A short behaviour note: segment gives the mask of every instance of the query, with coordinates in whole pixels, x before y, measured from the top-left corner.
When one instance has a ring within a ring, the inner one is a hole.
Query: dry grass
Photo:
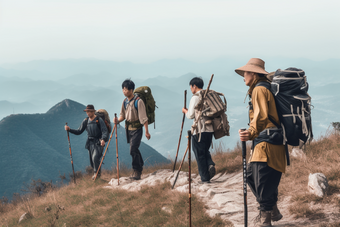
[[[102,188],[112,177],[116,177],[116,171],[114,167],[111,171],[103,170],[101,178],[94,183],[90,178],[93,174],[89,168],[86,174],[77,173],[77,184],[64,185],[60,188],[54,189],[40,197],[15,197],[11,204],[3,198],[0,204],[0,226],[18,226],[17,222],[20,216],[27,211],[31,217],[19,225],[26,226],[64,226],[64,222],[68,226],[188,226],[188,196],[171,190],[169,183],[162,183],[155,187],[146,187],[138,192],[128,192],[124,190],[111,190]],[[335,132],[330,132],[325,136],[320,138],[305,147],[306,159],[291,158],[291,165],[283,175],[279,188],[279,200],[290,196],[289,204],[287,207],[288,211],[297,218],[307,218],[312,221],[319,220],[326,223],[329,216],[325,211],[324,207],[334,207],[338,210],[333,210],[333,221],[340,219],[340,134]],[[241,145],[239,142],[233,150],[225,149],[221,144],[215,145],[212,154],[218,173],[232,173],[242,169]],[[193,226],[233,226],[230,222],[226,222],[217,217],[212,219],[205,212],[206,207],[194,195],[192,199],[193,215]],[[308,174],[318,172],[325,173],[330,186],[325,197],[320,198],[307,192]],[[173,169],[173,163],[144,168],[143,174],[151,173],[159,169]],[[131,170],[123,166],[120,169],[120,176],[127,176],[131,175]],[[320,227],[331,227],[340,226],[340,222],[325,224],[320,224]],[[192,161],[192,173],[198,174],[197,163]],[[188,171],[188,162],[186,160],[181,171]],[[177,170],[183,157],[178,157],[176,168]],[[250,152],[250,142],[246,151]],[[59,208],[64,206],[65,210]]]
[[[335,222],[337,223],[322,224],[319,225],[319,227],[340,227],[340,222]]]
[[[305,147],[305,153],[307,157],[306,159],[291,158],[291,166],[287,167],[286,174],[283,174],[279,189],[279,196],[281,197],[291,196],[291,204],[289,208],[290,213],[296,217],[306,217],[311,220],[316,219],[322,219],[324,215],[322,210],[311,208],[310,204],[319,204],[321,207],[326,205],[335,205],[340,209],[340,200],[338,196],[340,192],[340,136],[338,132],[331,131],[325,136],[321,137]],[[327,193],[327,195],[322,198],[316,196],[309,193],[307,189],[308,181],[308,177],[310,173],[317,173],[319,172],[325,174],[328,180],[329,186]]]
[[[29,199],[28,202],[23,202],[13,206],[10,210],[1,214],[0,219],[1,226],[17,226],[19,217],[24,213],[29,211],[32,215],[32,217],[23,221],[20,225],[25,226],[64,226],[64,222],[68,226],[187,226],[188,222],[188,195],[171,190],[169,183],[162,183],[155,187],[146,187],[137,192],[128,192],[124,190],[112,190],[103,188],[111,177],[104,172],[101,178],[94,183],[90,178],[90,174],[82,176],[84,177],[77,180],[77,184],[71,184],[50,192],[42,196]],[[228,223],[224,222],[218,217],[211,219],[205,212],[205,205],[194,196],[192,198],[192,218],[193,226],[228,226]]]

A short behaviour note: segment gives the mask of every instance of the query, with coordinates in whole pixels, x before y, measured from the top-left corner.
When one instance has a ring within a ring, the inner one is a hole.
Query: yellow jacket
[[[273,95],[269,90],[262,86],[254,87],[259,82],[266,79],[262,78],[260,80],[255,80],[253,84],[250,88],[248,92],[250,94],[253,107],[253,109],[249,110],[249,114],[250,122],[248,131],[250,132],[250,140],[254,140],[258,136],[260,132],[267,128],[276,127],[273,123],[269,120],[268,115],[276,122],[280,124],[279,118],[277,112],[275,102]],[[280,172],[285,173],[286,164],[285,145],[274,145],[266,142],[262,142],[257,144],[254,149],[250,158],[250,162],[267,162],[268,166]]]

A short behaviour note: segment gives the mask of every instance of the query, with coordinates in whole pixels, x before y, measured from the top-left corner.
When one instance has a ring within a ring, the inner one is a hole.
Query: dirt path
[[[192,178],[192,193],[201,198],[206,204],[208,208],[207,213],[211,216],[219,215],[223,219],[231,221],[235,227],[240,227],[244,226],[243,196],[242,189],[243,185],[242,180],[242,172],[236,172],[238,173],[226,174],[218,174],[212,179],[210,184],[200,184],[197,182],[201,179],[193,173]],[[105,186],[105,188],[118,188],[132,191],[139,190],[144,186],[152,186],[168,180],[172,185],[175,177],[176,171],[173,173],[171,170],[163,169],[147,175],[143,175],[141,180],[137,181],[133,181],[126,177],[120,178],[120,186],[117,185],[117,179],[112,179],[109,183],[110,186]],[[296,219],[291,215],[289,213],[287,209],[290,199],[286,197],[283,201],[279,201],[278,205],[281,212],[284,216],[282,220],[273,223],[273,226],[277,227],[290,226],[319,226],[320,221],[316,220],[312,222],[305,218]],[[258,214],[257,203],[252,193],[248,187],[248,226],[254,226],[253,221]],[[175,190],[186,193],[188,192],[188,172],[180,172],[179,176],[176,183]]]

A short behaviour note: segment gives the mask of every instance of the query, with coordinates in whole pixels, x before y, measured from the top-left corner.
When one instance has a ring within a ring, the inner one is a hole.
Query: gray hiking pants
[[[133,170],[135,170],[141,172],[143,171],[143,167],[144,163],[139,147],[140,146],[143,133],[143,128],[140,128],[136,130],[128,130],[127,132],[130,145],[130,154],[132,157],[132,166]]]
[[[88,147],[90,162],[91,166],[93,169],[95,173],[96,173],[98,169],[100,164],[103,151],[103,148],[105,147],[99,146],[101,145],[97,143],[99,142],[90,141],[92,142],[89,142],[89,149]]]

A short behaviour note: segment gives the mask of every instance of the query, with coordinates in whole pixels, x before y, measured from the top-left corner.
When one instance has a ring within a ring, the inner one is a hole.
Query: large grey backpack
[[[206,121],[205,120],[205,124],[212,124],[214,132],[215,139],[218,139],[224,136],[230,136],[229,130],[230,128],[226,113],[227,109],[227,102],[225,97],[223,93],[220,93],[212,90],[208,90],[208,93],[204,96],[206,90],[201,90],[198,95],[200,99],[199,103],[196,105],[195,109],[199,111],[202,114],[198,117],[205,117]],[[197,128],[197,130],[199,134],[201,129]],[[197,124],[198,119],[195,119],[195,124]],[[223,97],[223,102],[221,98],[221,97]],[[203,103],[202,101],[203,98]]]

